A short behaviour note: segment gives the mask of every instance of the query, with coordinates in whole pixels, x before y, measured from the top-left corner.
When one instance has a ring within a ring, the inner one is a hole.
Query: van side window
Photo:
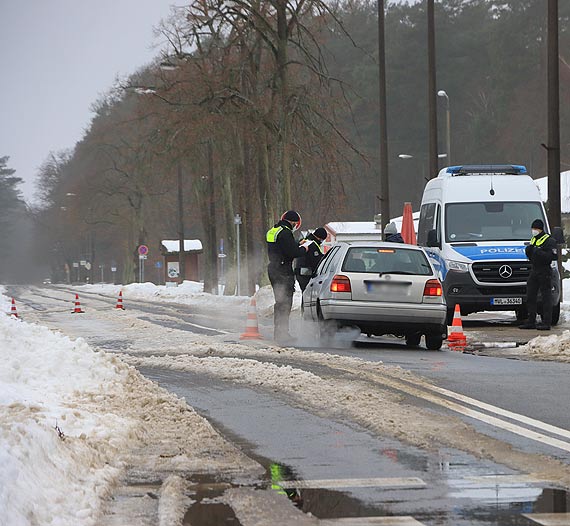
[[[418,235],[418,245],[422,246],[426,246],[427,242],[428,232],[436,227],[435,223],[437,206],[436,203],[429,203],[422,205],[420,212],[419,228]],[[438,223],[439,221],[439,214],[438,216]]]

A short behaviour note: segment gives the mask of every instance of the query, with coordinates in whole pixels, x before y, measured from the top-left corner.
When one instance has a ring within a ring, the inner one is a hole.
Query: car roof
[[[366,247],[375,248],[403,248],[415,250],[422,250],[422,247],[418,247],[417,245],[414,245],[402,243],[386,242],[366,241],[356,241],[352,242],[338,242],[333,245],[346,246],[353,248],[368,248]]]

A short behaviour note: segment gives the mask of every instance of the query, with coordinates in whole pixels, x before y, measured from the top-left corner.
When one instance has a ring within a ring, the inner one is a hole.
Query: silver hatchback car
[[[319,331],[322,338],[331,338],[339,328],[345,326],[358,327],[364,333],[371,335],[391,334],[405,337],[408,346],[419,346],[421,335],[425,336],[426,347],[431,350],[438,350],[447,336],[446,307],[442,292],[442,286],[423,249],[413,245],[381,242],[336,243],[330,248],[304,292],[302,306],[304,320],[311,320],[319,324]]]

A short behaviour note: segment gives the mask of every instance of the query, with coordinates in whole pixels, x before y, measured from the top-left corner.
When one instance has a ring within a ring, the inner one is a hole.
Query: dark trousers
[[[543,323],[550,326],[552,321],[552,303],[551,280],[551,272],[545,272],[537,273],[531,272],[527,282],[527,300],[528,316],[529,322],[536,322],[538,290],[542,297],[542,313],[541,317]]]
[[[296,275],[297,282],[298,282],[302,292],[305,290],[312,276]]]
[[[274,339],[285,339],[290,337],[289,330],[289,318],[291,310],[295,283],[295,277],[292,270],[288,271],[281,266],[268,265],[268,274],[273,290],[275,299],[274,312]]]

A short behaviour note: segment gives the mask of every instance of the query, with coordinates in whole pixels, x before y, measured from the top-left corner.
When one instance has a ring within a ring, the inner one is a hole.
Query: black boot
[[[536,322],[529,319],[524,323],[519,326],[520,329],[536,329]]]

